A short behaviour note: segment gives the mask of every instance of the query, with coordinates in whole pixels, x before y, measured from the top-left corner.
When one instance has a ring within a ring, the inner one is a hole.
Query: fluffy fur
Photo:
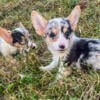
[[[16,54],[17,50],[17,48],[13,46],[8,43],[3,39],[0,37],[0,53],[6,58],[10,58],[12,56],[10,55]]]
[[[72,66],[73,65],[79,67],[80,67],[85,70],[89,69],[88,68],[87,65],[88,65],[94,68],[95,69],[100,69],[100,40],[98,39],[81,38],[77,37],[74,35],[76,37],[75,41],[74,39],[72,40],[72,44],[70,48],[69,47],[69,52],[66,56],[65,63],[69,64],[68,65],[68,66]],[[73,38],[73,36],[71,37]]]
[[[31,17],[33,25],[35,29],[37,34],[44,37],[44,39],[47,45],[49,51],[51,52],[52,56],[52,61],[49,65],[40,67],[41,70],[46,71],[53,70],[51,69],[55,68],[60,62],[59,71],[57,75],[56,79],[59,79],[63,77],[64,74],[66,76],[70,74],[71,70],[63,67],[63,58],[65,58],[65,63],[68,63],[69,67],[70,66],[74,64],[80,67],[80,66],[84,69],[85,69],[84,65],[87,64],[91,65],[96,69],[100,69],[100,55],[99,57],[100,47],[99,40],[87,39],[83,38],[79,38],[75,36],[75,33],[74,33],[78,23],[81,12],[81,5],[76,5],[76,6],[72,11],[70,15],[66,18],[55,18],[48,21],[44,18],[37,12],[36,11],[32,11]]]
[[[29,49],[37,47],[36,46],[36,44],[32,41],[34,40],[30,39],[31,36],[24,26],[23,26],[21,22],[19,28],[14,29],[13,31],[9,32],[5,29],[4,28],[0,28],[0,52],[4,57],[8,59],[9,58],[11,58],[11,56],[16,54],[17,53],[19,52],[17,51],[22,52],[24,50],[26,50],[28,53]]]

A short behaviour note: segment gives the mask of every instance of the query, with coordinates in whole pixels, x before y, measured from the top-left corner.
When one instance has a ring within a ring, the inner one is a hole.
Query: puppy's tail
[[[87,4],[87,0],[80,0],[78,4],[80,7],[82,9],[86,8]]]

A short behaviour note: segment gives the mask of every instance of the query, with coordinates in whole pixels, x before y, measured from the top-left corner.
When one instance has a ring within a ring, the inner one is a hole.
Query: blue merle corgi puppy
[[[10,56],[14,55],[19,52],[23,50],[21,49],[24,49],[28,51],[29,51],[30,48],[35,48],[36,46],[36,45],[31,38],[31,36],[28,31],[23,25],[24,24],[20,23],[18,28],[14,29],[13,31],[9,31],[1,27],[0,28],[0,54],[2,54],[6,59],[13,58]]]
[[[52,70],[52,69],[56,67],[59,61],[61,61],[60,64],[59,68],[59,72],[57,75],[57,79],[62,78],[62,75],[64,75],[66,76],[70,74],[71,70],[63,67],[63,59],[64,57],[66,64],[67,62],[69,66],[73,64],[74,64],[79,67],[85,68],[85,66],[83,65],[87,64],[92,65],[94,69],[100,69],[100,40],[96,39],[94,39],[80,38],[75,35],[75,30],[77,26],[81,12],[82,6],[81,4],[77,4],[69,16],[65,18],[55,18],[48,21],[44,18],[37,12],[36,11],[32,11],[31,16],[32,22],[37,34],[43,37],[47,45],[49,51],[51,52],[52,56],[52,61],[49,65],[40,67],[41,70],[46,71]]]
[[[24,27],[24,26],[20,21],[19,26],[19,27],[15,29],[12,31],[11,30],[11,35],[13,39],[12,42],[12,43],[15,47],[19,48],[20,52],[22,50],[20,49],[27,51],[25,52],[29,52],[30,49],[32,48],[32,49],[36,48],[36,44],[35,44],[31,35],[28,30]]]
[[[65,68],[63,66],[63,62],[62,62],[64,57],[69,51],[70,45],[71,47],[71,42],[74,38],[76,39],[75,35],[74,37],[74,32],[77,25],[77,21],[78,22],[81,11],[80,5],[77,5],[73,10],[70,15],[66,18],[55,18],[48,21],[37,12],[36,11],[32,11],[31,16],[32,22],[34,27],[37,34],[43,37],[45,42],[46,42],[48,49],[51,52],[52,56],[52,61],[49,65],[45,66],[41,66],[40,69],[44,71],[49,71],[55,68],[58,64],[59,62],[59,72],[57,76],[58,80],[61,76],[62,77],[59,73],[63,74],[63,73],[67,75],[68,73],[69,75],[70,71],[66,72],[64,72]]]

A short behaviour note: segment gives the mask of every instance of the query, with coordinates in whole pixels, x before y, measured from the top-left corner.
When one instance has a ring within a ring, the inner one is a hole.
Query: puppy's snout
[[[60,44],[59,47],[61,49],[65,49],[65,45],[64,44]]]
[[[37,47],[37,46],[34,42],[32,45],[32,49],[36,49]]]

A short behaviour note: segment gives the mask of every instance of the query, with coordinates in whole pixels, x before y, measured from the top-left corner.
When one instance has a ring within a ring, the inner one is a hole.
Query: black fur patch
[[[49,35],[50,38],[54,39],[55,35],[56,37],[55,33],[51,32]]]
[[[68,28],[66,32],[64,33],[66,38],[68,39],[71,34],[73,31],[70,24],[69,20],[65,20],[68,24],[69,27]]]
[[[67,62],[69,67],[72,63],[76,63],[80,57],[82,55],[83,55],[81,59],[80,58],[80,62],[82,69],[86,69],[88,67],[85,66],[86,64],[85,60],[86,62],[86,58],[87,60],[90,56],[91,58],[90,52],[92,51],[96,51],[100,52],[97,48],[91,47],[89,45],[90,43],[95,45],[96,44],[100,43],[99,42],[95,40],[90,40],[82,39],[80,40],[73,44],[73,45],[65,61],[66,64]]]
[[[63,33],[64,26],[61,27],[61,32]]]
[[[22,36],[25,36],[19,31],[16,30],[12,31],[12,33],[13,43],[17,43],[21,44],[22,40]]]
[[[65,24],[67,23],[68,25],[68,27],[66,32],[63,32],[64,26],[61,27],[61,32],[64,33],[65,37],[68,39],[70,35],[73,31],[70,24],[69,20],[62,19],[64,20],[60,23]]]

